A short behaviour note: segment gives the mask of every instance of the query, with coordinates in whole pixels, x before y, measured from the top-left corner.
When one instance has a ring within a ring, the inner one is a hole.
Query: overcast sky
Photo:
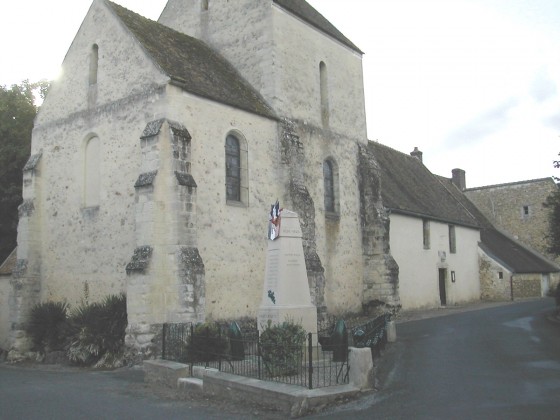
[[[368,137],[408,154],[417,146],[424,154],[424,163],[435,174],[451,177],[451,169],[458,167],[467,170],[467,186],[471,187],[547,177],[557,173],[551,163],[560,150],[560,0],[307,0],[363,51]],[[9,85],[25,80],[53,79],[90,5],[90,0],[20,0],[4,2],[0,7],[4,21],[0,27],[0,85]],[[156,21],[167,0],[115,0],[119,4]]]

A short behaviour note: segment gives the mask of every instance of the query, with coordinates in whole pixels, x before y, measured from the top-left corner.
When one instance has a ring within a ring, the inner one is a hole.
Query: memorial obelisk
[[[302,242],[302,233],[297,213],[287,210],[280,210],[277,202],[271,209],[267,255],[262,298],[258,313],[258,326],[261,331],[267,326],[269,321],[273,324],[279,324],[287,320],[300,324],[309,333],[314,333],[314,342],[316,342],[317,324],[317,311],[311,300]]]

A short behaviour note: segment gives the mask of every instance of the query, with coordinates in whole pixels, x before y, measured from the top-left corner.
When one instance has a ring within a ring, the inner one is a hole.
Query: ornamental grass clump
[[[306,333],[302,326],[289,320],[277,325],[273,325],[269,322],[267,327],[260,336],[260,348],[262,360],[269,375],[273,377],[294,375],[300,371],[302,367],[304,352],[304,346],[306,338]]]
[[[63,350],[66,342],[68,304],[64,302],[43,302],[33,306],[26,329],[33,342],[33,350],[43,354],[54,351]]]
[[[100,368],[111,368],[118,367],[123,365],[124,340],[127,323],[126,298],[124,294],[107,296],[104,300],[98,303],[86,304],[80,306],[71,311],[68,322],[69,328],[69,342],[67,354],[70,361],[80,365],[94,366]]]

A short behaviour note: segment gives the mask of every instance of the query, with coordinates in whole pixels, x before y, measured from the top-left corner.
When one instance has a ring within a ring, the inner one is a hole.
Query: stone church
[[[319,316],[355,312],[374,306],[399,307],[398,267],[389,251],[389,217],[381,201],[378,166],[367,140],[361,50],[304,0],[169,0],[157,23],[107,0],[94,0],[62,64],[62,76],[54,83],[36,118],[32,141],[32,154],[24,170],[24,188],[18,232],[18,244],[11,281],[9,313],[11,348],[25,347],[23,329],[30,306],[44,300],[65,300],[72,305],[97,300],[108,294],[126,292],[129,324],[126,343],[141,350],[148,345],[159,323],[255,317],[261,298],[266,255],[268,211],[274,201],[299,214],[308,282]]]

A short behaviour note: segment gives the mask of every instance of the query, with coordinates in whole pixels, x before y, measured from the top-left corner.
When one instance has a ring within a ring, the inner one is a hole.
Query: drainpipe
[[[510,283],[511,297],[511,301],[514,301],[514,297],[513,282],[513,275],[511,275],[510,278]]]

